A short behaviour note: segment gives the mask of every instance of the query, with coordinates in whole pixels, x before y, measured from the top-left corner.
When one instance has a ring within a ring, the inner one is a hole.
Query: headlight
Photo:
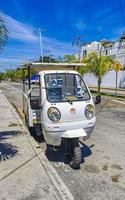
[[[91,119],[94,115],[94,106],[90,104],[86,106],[85,110],[85,114],[88,119]]]
[[[48,116],[50,120],[56,122],[60,120],[61,116],[60,112],[57,108],[53,107],[50,107],[48,110]]]

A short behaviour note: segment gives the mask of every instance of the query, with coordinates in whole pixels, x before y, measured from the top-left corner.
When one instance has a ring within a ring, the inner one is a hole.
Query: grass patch
[[[112,182],[119,182],[120,175],[113,175],[112,177],[111,175]]]
[[[119,95],[116,96],[115,94],[113,94],[105,93],[101,92],[100,94],[101,96],[112,97],[116,99],[116,98],[119,99],[125,100],[125,96],[121,95],[123,96]],[[98,95],[97,91],[90,90],[92,94],[96,95],[94,96]]]
[[[96,174],[100,173],[99,172],[99,170],[96,166],[92,165],[86,165],[84,169],[88,172]]]
[[[102,169],[106,171],[108,170],[108,166],[107,165],[103,165],[103,168]]]

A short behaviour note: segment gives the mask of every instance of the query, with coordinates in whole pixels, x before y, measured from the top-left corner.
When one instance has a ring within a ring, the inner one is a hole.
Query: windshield
[[[53,73],[51,74],[46,74],[45,77],[45,85],[47,97],[48,101],[53,103],[56,102],[62,102],[71,101],[69,102],[76,101],[83,101],[91,99],[87,88],[86,87],[84,82],[81,76],[77,74],[65,73]]]

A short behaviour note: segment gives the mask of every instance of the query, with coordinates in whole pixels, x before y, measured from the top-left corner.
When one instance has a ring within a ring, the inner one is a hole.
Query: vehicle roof
[[[41,71],[40,70],[39,75],[47,74],[56,73],[67,73],[74,74],[78,74],[78,72],[74,70],[43,70],[45,71]]]
[[[51,68],[58,68],[56,67],[60,68],[62,67],[65,68],[69,68],[74,69],[76,67],[83,67],[87,65],[84,63],[48,63],[42,62],[44,63],[38,62],[28,62],[30,63],[26,63],[21,67],[24,68],[28,68],[26,67],[41,69],[41,70],[44,69],[46,70],[46,68],[50,69]]]

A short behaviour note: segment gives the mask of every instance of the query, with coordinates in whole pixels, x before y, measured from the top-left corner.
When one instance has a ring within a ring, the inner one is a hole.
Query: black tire
[[[97,95],[96,97],[95,104],[100,104],[101,102],[101,95]]]
[[[73,155],[72,159],[69,164],[73,169],[79,169],[80,167],[81,162],[82,160],[82,156],[81,149],[78,145],[77,147],[74,147],[73,151]]]
[[[36,133],[35,128],[33,127],[28,127],[29,133],[30,131],[31,136],[35,137]]]

